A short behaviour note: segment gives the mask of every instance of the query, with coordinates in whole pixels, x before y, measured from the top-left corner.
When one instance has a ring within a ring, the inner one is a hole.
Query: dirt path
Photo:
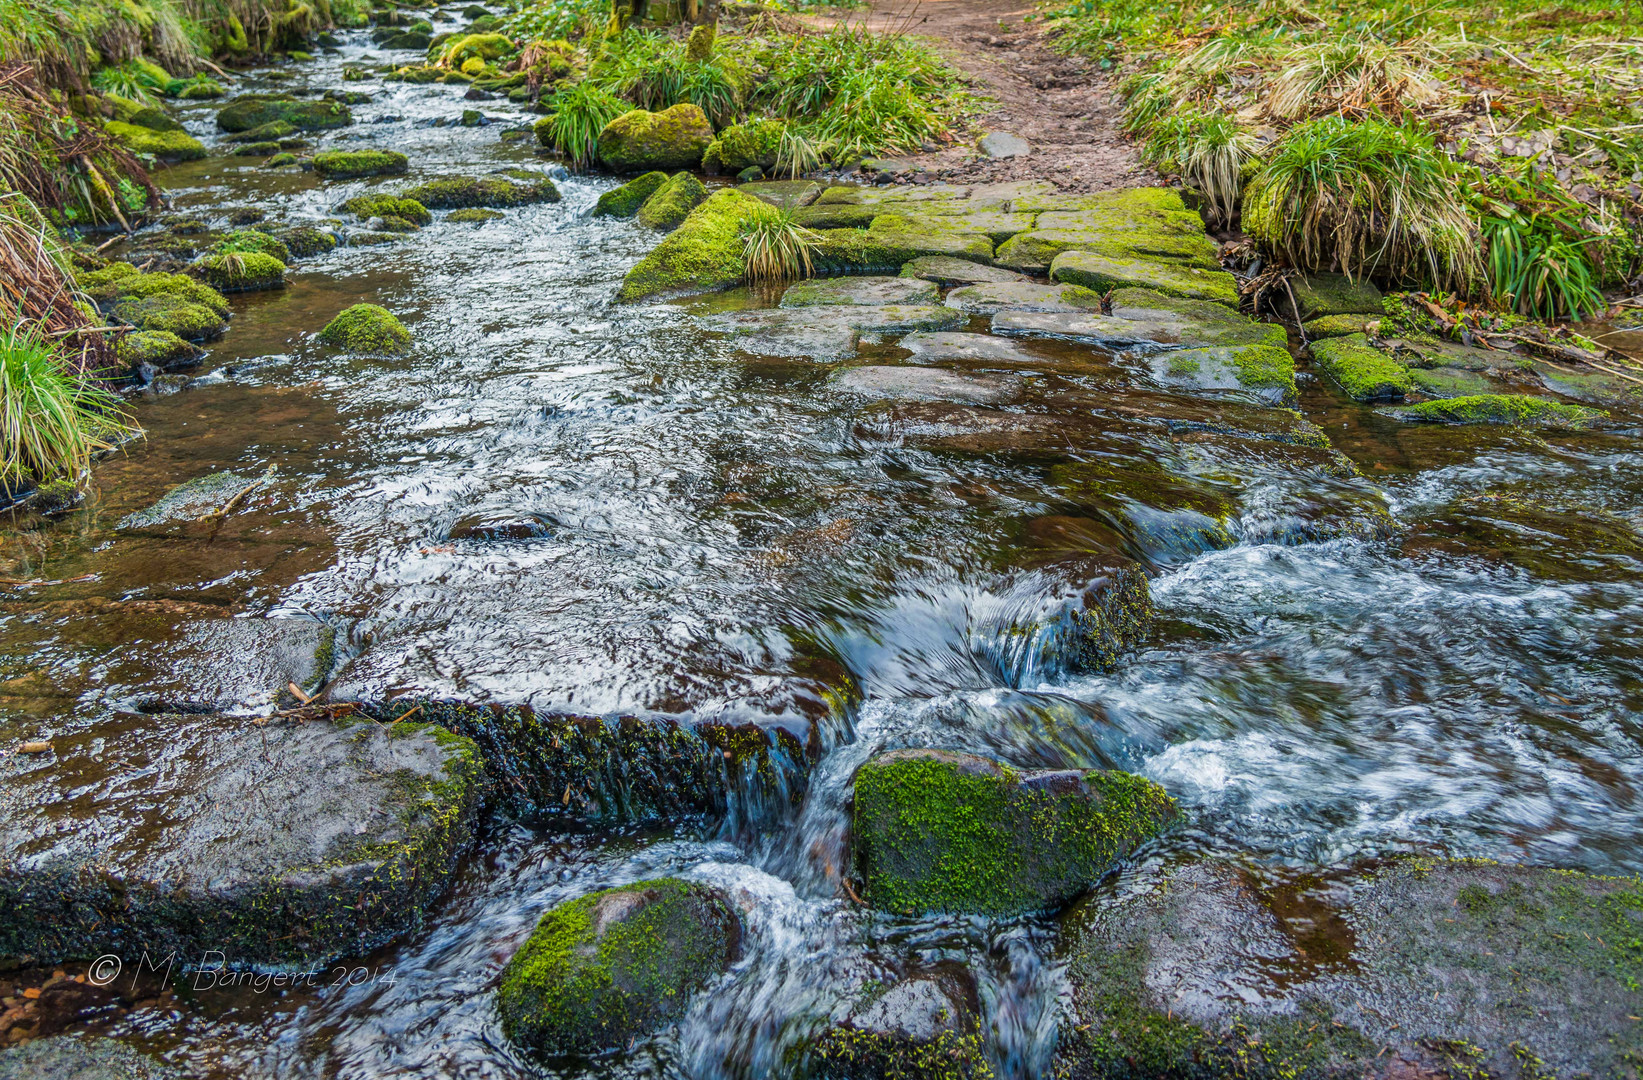
[[[1139,185],[1156,181],[1116,127],[1120,109],[1109,77],[1084,60],[1055,52],[1046,42],[1042,31],[1021,20],[1037,10],[1019,0],[871,0],[871,8],[830,19],[815,17],[811,21],[824,25],[837,21],[864,22],[875,31],[930,37],[949,60],[977,83],[977,89],[998,102],[994,110],[971,120],[969,135],[941,152],[916,154],[896,161],[938,179],[956,181],[1052,180],[1060,189],[1078,192]],[[1026,139],[1033,149],[1025,157],[991,160],[976,154],[975,140],[988,131],[1004,131]]]

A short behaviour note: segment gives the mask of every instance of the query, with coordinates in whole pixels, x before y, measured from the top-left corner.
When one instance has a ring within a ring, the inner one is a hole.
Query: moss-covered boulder
[[[994,1073],[984,1054],[976,990],[968,972],[940,969],[919,974],[887,986],[874,985],[852,1008],[844,1020],[825,1032],[813,1046],[817,1074],[828,1077],[895,1078],[899,1080],[993,1080]]]
[[[616,188],[601,194],[592,211],[593,217],[634,217],[643,203],[669,180],[668,174],[658,170],[646,173]]]
[[[356,304],[342,311],[320,331],[318,337],[321,342],[355,353],[368,354],[403,354],[412,342],[410,333],[391,312],[380,306],[371,304]]]
[[[1413,388],[1407,366],[1401,361],[1371,345],[1364,334],[1357,333],[1313,342],[1311,348],[1314,359],[1320,369],[1336,381],[1352,399],[1364,402],[1398,400]]]
[[[497,33],[471,33],[454,36],[443,45],[439,62],[442,66],[461,68],[469,61],[477,59],[482,65],[507,57],[516,51],[513,41],[505,35]]]
[[[618,173],[641,173],[656,169],[671,171],[698,167],[707,148],[713,139],[713,130],[703,110],[692,104],[681,103],[659,113],[633,110],[611,121],[598,136],[597,156],[602,165]]]
[[[293,136],[297,129],[291,124],[282,120],[277,120],[245,131],[226,136],[223,141],[230,144],[263,143],[273,142]]]
[[[740,922],[725,900],[711,890],[674,878],[661,878],[594,893],[550,910],[503,972],[496,998],[504,1032],[514,1043],[541,1055],[593,1054],[621,1046],[681,1015],[693,994],[727,969],[739,950]]]
[[[1322,1080],[1333,1077],[1630,1077],[1643,1053],[1643,955],[1635,946],[1643,915],[1643,883],[1558,870],[1418,859],[1331,872],[1327,898],[1295,904],[1296,890],[1264,885],[1241,867],[1212,862],[1148,871],[1118,895],[1098,894],[1071,918],[1065,932],[1072,995],[1052,1073],[1078,1080],[1124,1077],[1186,1078],[1232,1076],[1261,1080]],[[1258,993],[1228,994],[1228,987],[1260,987]]]
[[[115,318],[143,330],[169,333],[186,341],[202,341],[220,334],[227,326],[227,318],[208,307],[181,298],[173,294],[160,294],[151,297],[124,299],[116,304],[112,313]]]
[[[432,214],[425,205],[414,199],[388,194],[372,194],[357,196],[342,203],[339,210],[352,214],[361,220],[367,220],[374,217],[397,217],[424,226],[432,223]]]
[[[1400,420],[1460,425],[1489,424],[1519,427],[1542,427],[1583,428],[1609,415],[1602,410],[1523,395],[1479,394],[1428,401],[1385,411]]]
[[[496,210],[475,207],[456,210],[447,215],[446,220],[453,223],[481,224],[506,217],[506,215]]]
[[[159,160],[171,162],[197,160],[206,157],[206,150],[201,142],[180,129],[163,131],[118,121],[109,121],[104,126],[105,132],[126,148],[137,154],[149,155]]]
[[[159,132],[175,132],[184,130],[183,125],[170,116],[165,110],[156,106],[148,106],[140,109],[130,115],[128,123]]]
[[[1100,881],[1120,860],[1175,819],[1175,803],[1158,785],[1137,776],[1100,770],[1027,773],[976,755],[940,750],[903,750],[881,755],[862,766],[855,777],[853,831],[855,867],[864,900],[872,906],[903,913],[943,912],[1006,915],[1057,908]]]
[[[319,100],[301,101],[286,95],[259,95],[240,96],[218,112],[216,118],[217,126],[226,132],[243,132],[279,121],[289,124],[293,130],[327,130],[346,126],[354,122],[349,109],[339,102]]]
[[[206,256],[192,264],[193,271],[214,288],[222,292],[259,291],[284,286],[285,264],[275,256],[254,252],[234,252]]]
[[[127,263],[115,263],[102,270],[80,275],[77,279],[84,291],[99,302],[165,297],[202,306],[225,321],[231,309],[225,297],[210,286],[186,275],[156,272],[141,273]]]
[[[337,238],[332,232],[312,226],[294,226],[279,233],[279,238],[286,246],[291,256],[295,258],[310,258],[330,252],[337,246]]]
[[[271,234],[254,229],[245,229],[231,232],[220,238],[213,246],[212,251],[217,254],[234,253],[257,253],[270,256],[288,265],[292,260],[291,253],[284,242]]]
[[[635,217],[641,225],[658,230],[670,230],[678,227],[695,207],[706,201],[708,194],[705,185],[691,173],[679,172],[658,188],[639,208]]]
[[[1152,353],[1145,358],[1157,380],[1171,386],[1197,391],[1247,391],[1274,404],[1291,404],[1299,394],[1294,379],[1294,360],[1289,350],[1271,345],[1248,345],[1176,350]]]
[[[1305,322],[1323,317],[1355,314],[1377,316],[1384,314],[1384,301],[1381,292],[1368,280],[1361,278],[1354,280],[1337,273],[1295,277],[1289,284],[1299,310],[1299,320]],[[1293,317],[1294,312],[1284,312]]]
[[[704,153],[700,163],[703,170],[712,173],[738,174],[752,166],[767,172],[775,167],[785,125],[780,121],[768,119],[756,119],[746,123],[724,128]]]
[[[201,350],[171,331],[142,330],[119,335],[115,340],[116,357],[124,365],[134,370],[146,365],[163,370],[191,365],[197,361]]]
[[[408,168],[408,158],[403,153],[370,149],[362,150],[329,150],[315,154],[312,160],[314,172],[323,179],[347,179],[404,174]]]
[[[401,192],[401,197],[412,199],[431,209],[494,208],[509,208],[538,203],[558,203],[562,196],[551,179],[544,175],[537,175],[519,182],[503,177],[455,177],[431,181]]]
[[[261,142],[239,145],[231,152],[231,156],[242,157],[270,157],[279,152],[279,142]]]
[[[1357,333],[1365,333],[1367,325],[1376,319],[1372,316],[1346,314],[1322,316],[1305,322],[1302,329],[1309,340],[1346,336]]]
[[[774,208],[731,187],[717,191],[688,215],[684,222],[627,273],[617,299],[629,302],[652,297],[714,291],[729,288],[739,283],[744,277],[743,230],[748,223],[775,214]]]

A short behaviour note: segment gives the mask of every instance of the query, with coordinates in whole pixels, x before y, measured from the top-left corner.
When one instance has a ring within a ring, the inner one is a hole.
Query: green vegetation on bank
[[[1308,271],[1338,269],[1393,285],[1445,289],[1543,320],[1583,317],[1605,309],[1604,288],[1618,289],[1643,270],[1643,45],[1634,34],[1643,10],[1637,3],[1582,0],[1554,5],[1529,0],[1441,5],[1334,0],[1315,5],[1228,4],[1159,5],[1130,0],[1073,0],[1046,13],[1060,46],[1120,70],[1125,129],[1138,140],[1149,163],[1200,191],[1207,215],[1229,224],[1239,212],[1244,230],[1284,263]]]

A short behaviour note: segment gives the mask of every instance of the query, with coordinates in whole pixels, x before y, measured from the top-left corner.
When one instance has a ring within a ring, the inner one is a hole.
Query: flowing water
[[[91,503],[45,529],[8,537],[0,734],[17,737],[190,702],[265,709],[266,701],[235,697],[258,669],[214,632],[226,616],[314,619],[336,629],[344,668],[336,699],[418,692],[590,713],[651,712],[815,727],[823,751],[802,810],[718,826],[554,833],[494,820],[424,932],[300,990],[200,987],[98,1020],[199,1075],[218,1077],[519,1077],[534,1071],[502,1038],[491,997],[500,969],[546,908],[594,889],[668,872],[722,886],[743,910],[748,943],[741,961],[671,1030],[604,1061],[565,1064],[561,1076],[767,1077],[791,1068],[793,1050],[868,983],[949,964],[972,972],[994,1063],[1003,1077],[1040,1076],[1055,1042],[1062,985],[1050,919],[895,918],[858,908],[839,893],[850,775],[875,752],[908,745],[970,749],[1030,767],[1118,766],[1156,778],[1183,804],[1189,824],[1146,849],[1145,861],[1224,852],[1272,879],[1409,850],[1490,856],[1620,874],[1642,871],[1643,566],[1635,539],[1643,480],[1635,427],[1572,435],[1402,427],[1307,380],[1302,409],[1362,471],[1347,479],[1291,452],[1253,452],[1126,420],[1125,402],[1167,402],[1127,356],[1029,343],[1039,362],[1014,366],[1023,415],[1055,418],[1057,437],[1014,449],[916,429],[834,385],[832,365],[748,356],[702,328],[693,312],[759,302],[755,296],[621,308],[610,303],[622,274],[656,239],[634,224],[583,216],[611,179],[570,177],[561,204],[527,207],[480,226],[440,222],[393,245],[346,248],[299,264],[285,290],[236,298],[233,325],[186,390],[134,403],[148,438],[98,467]],[[332,142],[403,150],[419,177],[543,165],[492,127],[428,126],[472,106],[511,122],[531,119],[506,101],[462,102],[463,87],[341,82],[369,44],[358,36],[279,86],[364,87],[375,97]],[[1054,570],[1070,551],[1144,563],[1160,615],[1151,637],[1108,674],[1074,673],[1029,632],[1062,600]],[[178,210],[215,220],[243,205],[291,222],[327,218],[347,196],[397,182],[330,183],[240,158],[216,158],[164,174]],[[117,535],[114,524],[178,483],[222,468],[269,479],[209,539]],[[1065,469],[1091,463],[1235,505],[1226,538],[1212,543],[1143,497],[1102,515],[1069,494]],[[404,359],[361,359],[319,347],[311,336],[344,306],[378,301],[403,316],[416,341]],[[459,523],[535,521],[527,539],[450,538]],[[860,697],[840,710],[820,691],[847,681]],[[892,339],[863,350],[882,364],[905,357]],[[187,122],[203,138],[217,137],[202,107]],[[1491,515],[1506,495],[1530,516]]]

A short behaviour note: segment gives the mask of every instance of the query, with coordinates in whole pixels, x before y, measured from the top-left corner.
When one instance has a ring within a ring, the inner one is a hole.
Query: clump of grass
[[[776,282],[808,277],[813,274],[812,249],[822,242],[820,235],[795,221],[796,208],[790,204],[770,213],[757,215],[744,222],[742,229],[745,276],[751,282]]]
[[[792,179],[797,179],[818,170],[832,151],[831,144],[788,126],[783,129],[778,144],[775,176],[785,173]]]
[[[1248,233],[1295,267],[1309,271],[1336,268],[1349,275],[1373,276],[1400,283],[1421,282],[1466,294],[1484,277],[1476,226],[1459,196],[1455,165],[1436,151],[1432,138],[1414,129],[1374,120],[1355,122],[1337,115],[1296,124],[1278,143],[1244,194],[1243,227]]]
[[[1211,224],[1229,224],[1235,215],[1241,195],[1245,170],[1258,157],[1254,139],[1228,114],[1189,107],[1161,117],[1152,126],[1143,145],[1143,157],[1153,168],[1177,174],[1204,193]]]
[[[1273,81],[1266,103],[1269,114],[1286,120],[1332,113],[1361,118],[1376,114],[1396,118],[1439,100],[1439,90],[1433,85],[1431,71],[1412,44],[1390,45],[1362,33],[1299,46],[1281,58],[1281,71]]]
[[[1522,315],[1549,322],[1564,319],[1578,319],[1606,309],[1607,303],[1603,293],[1601,260],[1607,237],[1591,232],[1583,221],[1589,209],[1533,173],[1522,177],[1496,176],[1489,194],[1480,200],[1490,294],[1497,303]]]
[[[31,201],[20,195],[0,197],[0,309],[15,312],[17,323],[38,328],[60,343],[62,353],[79,372],[98,372],[114,364],[114,355],[103,334],[82,332],[99,324],[92,319],[97,309],[75,286],[69,258],[54,229]]]
[[[545,125],[558,149],[569,157],[576,167],[583,168],[593,161],[597,148],[598,136],[607,124],[630,109],[630,105],[597,85],[585,80],[557,91],[550,100],[551,113]]]
[[[41,482],[65,475],[75,479],[88,468],[93,454],[110,447],[113,439],[130,428],[114,395],[82,379],[38,327],[19,318],[0,328],[0,481],[10,483],[31,478]]]

